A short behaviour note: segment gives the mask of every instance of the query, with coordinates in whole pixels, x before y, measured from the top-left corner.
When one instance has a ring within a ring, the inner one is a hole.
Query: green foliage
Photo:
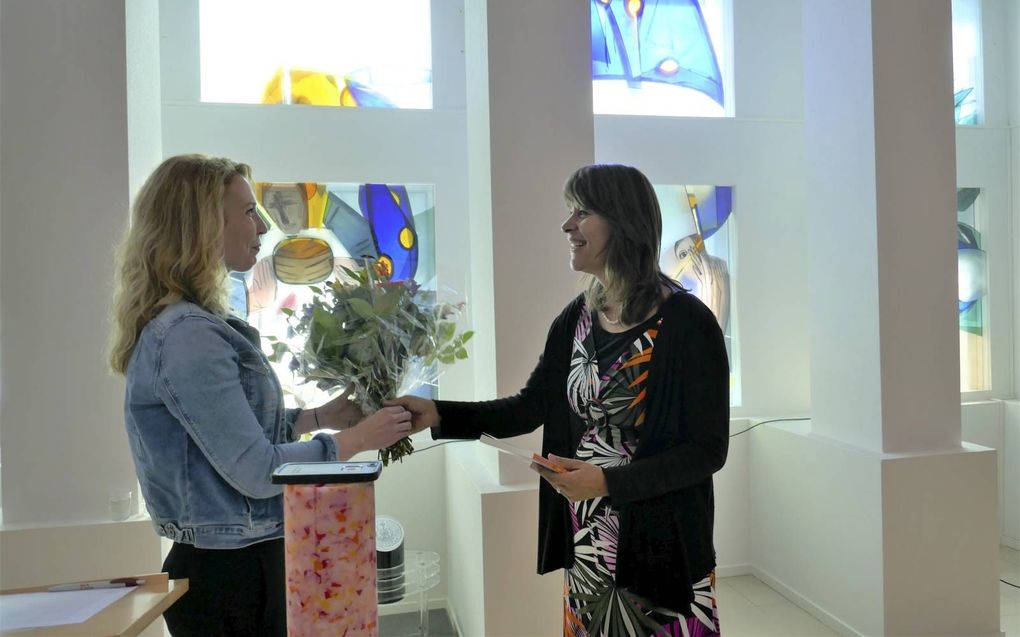
[[[308,382],[313,382],[323,389],[353,386],[356,398],[365,414],[377,411],[385,400],[397,397],[422,384],[436,382],[440,364],[447,365],[469,357],[465,345],[473,335],[472,330],[457,334],[456,319],[462,307],[438,303],[434,292],[420,290],[414,281],[392,281],[381,275],[376,264],[369,262],[366,267],[358,269],[341,268],[345,277],[311,289],[316,297],[298,313],[283,308],[296,337],[296,346],[273,341],[273,360],[279,361],[287,351],[293,356],[292,367]],[[380,458],[385,465],[414,451],[408,437],[380,452]]]

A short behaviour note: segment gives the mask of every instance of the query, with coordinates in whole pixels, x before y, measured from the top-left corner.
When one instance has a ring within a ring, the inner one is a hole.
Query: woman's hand
[[[320,426],[328,428],[341,430],[350,428],[365,418],[365,415],[357,404],[349,398],[354,389],[351,385],[340,395],[317,408]]]
[[[416,433],[430,427],[438,426],[440,418],[434,401],[428,399],[412,396],[402,396],[393,400],[384,401],[385,405],[402,407],[410,412],[412,416],[412,428],[411,433]]]
[[[560,465],[568,470],[564,473],[557,473],[536,464],[531,465],[556,491],[572,502],[587,500],[608,495],[608,490],[602,469],[594,464],[574,459],[564,458],[551,454],[547,457],[555,463]]]
[[[411,421],[412,413],[399,406],[388,406],[382,408],[352,427],[342,431],[335,436],[338,448],[338,459],[346,461],[358,453],[364,451],[385,448],[395,443],[411,433],[412,425]]]
[[[358,405],[349,399],[354,387],[348,387],[344,392],[326,403],[316,408],[303,410],[294,425],[294,435],[300,435],[323,429],[345,430],[351,427],[365,417]]]

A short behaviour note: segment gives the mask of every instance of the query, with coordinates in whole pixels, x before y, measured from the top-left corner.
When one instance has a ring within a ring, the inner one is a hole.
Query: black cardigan
[[[619,511],[620,525],[616,583],[660,606],[686,613],[693,598],[692,584],[706,576],[716,565],[712,538],[714,510],[712,476],[726,462],[729,428],[729,371],[723,336],[713,313],[690,293],[677,292],[661,303],[662,323],[655,342],[649,370],[646,415],[636,452],[628,465],[603,469],[612,506]],[[435,401],[442,421],[433,431],[433,438],[477,438],[483,433],[505,438],[529,433],[544,424],[542,452],[573,458],[583,432],[583,421],[570,415],[566,387],[575,328],[583,303],[579,296],[557,317],[550,328],[544,352],[523,389],[513,397],[483,402]],[[573,565],[573,543],[566,500],[542,480],[539,491],[538,573],[545,573]]]

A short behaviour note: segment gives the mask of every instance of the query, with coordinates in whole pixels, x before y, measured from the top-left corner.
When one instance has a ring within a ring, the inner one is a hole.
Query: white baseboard
[[[751,565],[751,574],[781,594],[804,611],[811,615],[834,631],[845,637],[866,637],[809,599],[760,568]],[[1000,631],[977,637],[1004,637],[1004,633]]]
[[[452,606],[448,606],[446,610],[447,610],[447,614],[453,627],[455,634],[459,636],[463,634],[460,627],[458,618]]]
[[[743,564],[727,565],[717,565],[715,570],[716,578],[732,577],[753,574],[753,568],[750,564],[742,563]]]
[[[844,622],[813,602],[809,598],[788,586],[762,569],[752,565],[750,568],[753,575],[788,599],[797,606],[820,621],[834,631],[845,637],[864,637],[863,635]]]

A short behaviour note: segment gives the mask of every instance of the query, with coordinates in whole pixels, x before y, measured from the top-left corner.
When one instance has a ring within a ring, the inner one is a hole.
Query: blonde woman
[[[410,414],[400,407],[387,407],[366,418],[343,396],[311,411],[285,410],[280,385],[262,352],[258,331],[227,313],[227,272],[252,269],[266,225],[258,213],[248,166],[227,159],[185,154],[165,160],[138,192],[119,258],[110,364],[115,371],[126,376],[125,419],[131,450],[145,500],[158,534],[175,542],[162,568],[173,578],[188,577],[190,591],[164,614],[172,635],[286,635],[282,489],[270,483],[271,472],[284,462],[345,460],[360,451],[392,445],[410,431]],[[342,430],[337,434],[318,433],[311,441],[296,442],[297,436],[321,427]]]

